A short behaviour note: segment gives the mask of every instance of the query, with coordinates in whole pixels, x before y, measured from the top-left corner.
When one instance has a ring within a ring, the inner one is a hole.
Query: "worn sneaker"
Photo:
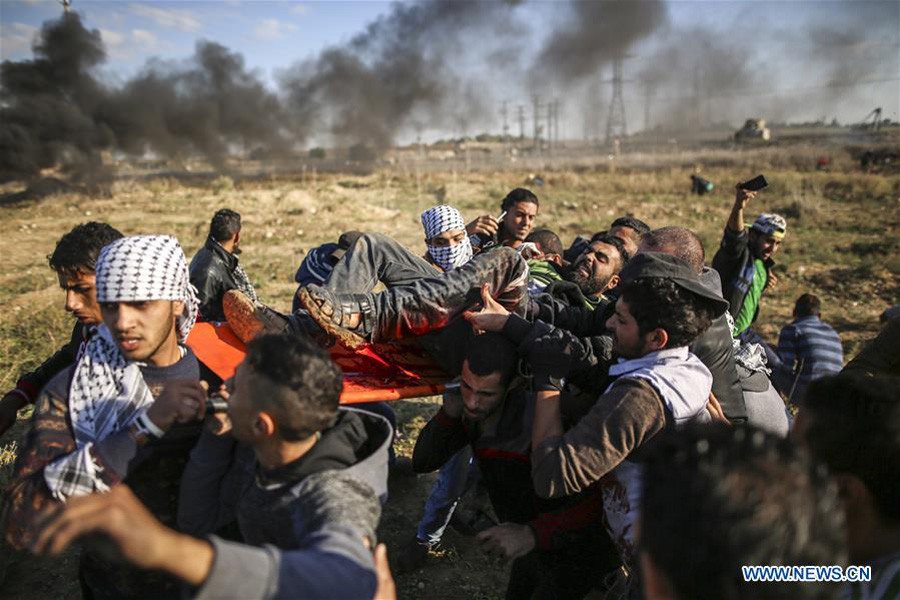
[[[300,304],[319,327],[332,337],[341,345],[346,348],[354,351],[366,344],[365,338],[346,327],[351,315],[347,309],[349,307],[343,307],[336,297],[330,291],[325,288],[311,284],[298,290],[297,297]]]
[[[263,305],[256,304],[240,291],[234,289],[226,292],[223,296],[222,304],[226,319],[232,330],[241,341],[247,343],[255,337],[264,333],[282,333],[288,329],[289,319],[285,316]]]

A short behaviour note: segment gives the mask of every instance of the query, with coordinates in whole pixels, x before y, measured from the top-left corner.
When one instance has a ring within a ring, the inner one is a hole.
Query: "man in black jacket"
[[[92,327],[99,324],[102,318],[95,288],[95,264],[101,249],[107,244],[122,237],[122,233],[105,223],[87,222],[76,226],[59,240],[53,252],[49,257],[49,265],[57,274],[61,288],[66,292],[65,310],[73,315],[77,321],[73,328],[70,340],[33,371],[22,375],[14,388],[5,394],[0,402],[0,436],[15,423],[18,410],[35,401],[41,389],[58,373],[74,363],[82,345],[90,334]]]
[[[191,260],[190,269],[190,281],[197,289],[200,305],[200,319],[206,321],[226,321],[222,306],[223,294],[232,289],[238,289],[254,303],[258,300],[256,293],[246,273],[239,264],[241,224],[241,214],[229,209],[221,209],[214,214],[210,225],[209,236],[204,245]]]

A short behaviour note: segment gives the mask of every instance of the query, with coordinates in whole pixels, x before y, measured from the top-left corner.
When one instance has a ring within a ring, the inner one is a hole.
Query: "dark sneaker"
[[[428,543],[420,540],[416,537],[414,537],[402,546],[396,556],[396,573],[401,574],[413,572],[423,567],[427,559],[428,553],[432,549]]]

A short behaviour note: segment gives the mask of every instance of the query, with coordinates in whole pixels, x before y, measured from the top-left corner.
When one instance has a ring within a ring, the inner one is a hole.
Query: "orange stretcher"
[[[442,394],[450,378],[417,344],[401,341],[387,344],[367,345],[356,351],[335,347],[329,349],[331,356],[344,372],[344,383],[340,401],[345,404],[394,400]],[[246,347],[226,323],[216,324],[203,322],[195,324],[186,342],[198,359],[223,380],[231,377],[246,354]]]

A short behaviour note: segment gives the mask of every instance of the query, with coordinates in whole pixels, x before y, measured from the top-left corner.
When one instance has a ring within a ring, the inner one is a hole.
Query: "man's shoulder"
[[[41,395],[47,395],[55,399],[67,400],[73,372],[76,365],[74,364],[65,368],[50,379],[41,391]]]
[[[293,503],[298,514],[315,528],[319,528],[331,523],[343,523],[373,534],[380,518],[381,506],[376,493],[370,485],[345,470],[327,470],[309,475],[293,487]]]

